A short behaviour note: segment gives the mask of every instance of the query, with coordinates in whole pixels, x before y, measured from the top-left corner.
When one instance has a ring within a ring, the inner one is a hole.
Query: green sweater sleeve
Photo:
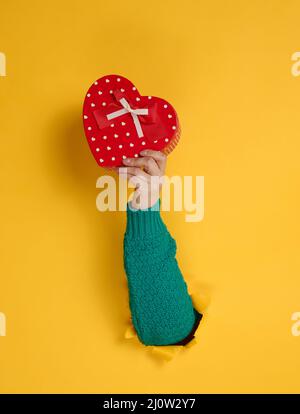
[[[187,337],[192,330],[195,323],[197,311],[194,310],[192,302],[187,290],[187,286],[180,271],[176,258],[176,243],[168,231],[160,215],[160,202],[158,201],[152,208],[144,210],[135,210],[127,205],[127,225],[124,240],[124,264],[128,282],[129,296],[129,303],[132,316],[132,321],[140,341],[146,345],[168,345],[177,343]]]

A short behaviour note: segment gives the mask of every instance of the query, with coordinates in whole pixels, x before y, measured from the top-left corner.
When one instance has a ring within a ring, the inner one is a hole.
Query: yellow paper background
[[[0,49],[7,57],[7,76],[0,78],[1,223],[0,310],[7,316],[7,337],[0,337],[0,392],[300,392],[300,338],[291,335],[291,314],[300,310],[299,199],[299,114],[300,78],[291,75],[291,55],[300,49],[300,4],[297,0],[211,1],[154,0],[150,2],[132,1],[22,1],[1,2],[0,25]],[[199,343],[165,365],[157,361],[143,348],[122,339],[128,315],[125,277],[122,265],[122,241],[125,223],[124,213],[99,213],[95,206],[97,178],[101,172],[90,153],[81,129],[81,105],[85,92],[93,80],[108,73],[119,73],[134,81],[141,93],[161,96],[173,103],[179,114],[183,132],[180,144],[169,158],[168,175],[205,175],[205,220],[198,223],[185,223],[184,213],[164,213],[164,218],[178,244],[178,261],[187,280],[196,280],[209,294],[211,303],[199,332]]]

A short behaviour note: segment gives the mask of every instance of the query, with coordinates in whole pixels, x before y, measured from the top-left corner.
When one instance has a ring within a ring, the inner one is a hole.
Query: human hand
[[[159,194],[164,174],[165,174],[166,164],[167,159],[166,155],[161,152],[152,150],[145,150],[140,153],[143,157],[135,158],[127,158],[123,160],[124,167],[118,167],[119,176],[128,179],[130,184],[134,186],[135,190],[131,201],[130,202],[131,206],[136,209],[144,209],[152,207],[156,203],[159,198]]]

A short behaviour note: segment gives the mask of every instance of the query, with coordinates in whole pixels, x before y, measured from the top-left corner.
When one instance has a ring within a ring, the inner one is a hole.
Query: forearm
[[[186,338],[194,327],[197,316],[176,259],[176,243],[169,233],[161,218],[158,204],[151,208],[153,209],[132,211],[129,207],[127,213],[127,226],[124,241],[124,262],[128,283],[130,305],[132,320],[140,340],[147,345],[164,345],[173,344]]]

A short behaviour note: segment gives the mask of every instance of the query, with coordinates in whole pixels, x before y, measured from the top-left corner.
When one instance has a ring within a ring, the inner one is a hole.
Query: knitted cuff
[[[150,237],[157,236],[168,231],[160,215],[160,200],[158,200],[153,206],[147,209],[142,209],[138,210],[133,208],[128,202],[127,207],[127,223],[125,236],[132,238],[145,238]]]

